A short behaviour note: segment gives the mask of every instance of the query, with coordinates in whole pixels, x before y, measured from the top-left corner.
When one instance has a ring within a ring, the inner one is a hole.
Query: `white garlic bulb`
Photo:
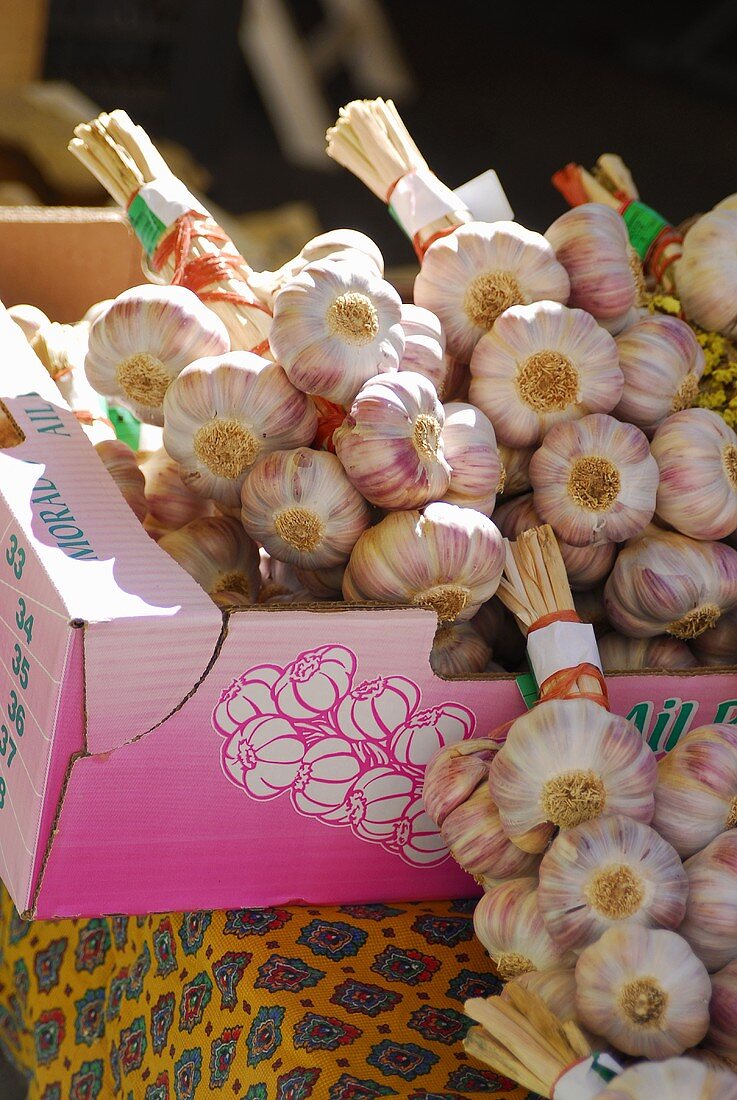
[[[657,1059],[677,1055],[702,1040],[708,1028],[711,985],[707,971],[683,938],[673,931],[627,924],[609,928],[596,941],[583,950],[576,965],[576,1005],[578,1014],[586,1027],[605,1038],[623,1053]]]
[[[569,278],[563,266],[556,260],[552,247],[541,235],[513,222],[500,221],[493,223],[472,222],[433,242],[424,254],[422,265],[414,285],[414,299],[417,304],[429,309],[439,317],[446,334],[447,350],[451,356],[467,364],[478,340],[493,327],[496,320],[507,308],[546,299],[565,303],[570,293]]]
[[[728,336],[734,334],[737,321],[735,302],[737,298],[737,209],[722,208],[714,210],[700,217],[685,234],[682,256],[675,265],[675,272],[678,296],[687,317],[706,330],[718,331]]]
[[[653,825],[663,837],[670,842],[683,859],[700,851],[722,832],[737,828],[737,727],[729,724],[714,724],[696,728],[681,736],[675,747],[660,760],[658,767],[658,780],[655,792],[655,810]]]
[[[702,408],[694,408],[681,411],[669,417],[659,426],[652,439],[651,451],[661,473],[657,497],[657,512],[663,521],[689,537],[706,540],[718,539],[730,534],[737,528],[737,435],[716,412]]]
[[[530,490],[531,486],[529,479],[529,464],[535,448],[512,448],[497,439],[497,446],[501,463],[501,472],[499,485],[497,491],[499,495],[503,495],[505,500]]]
[[[551,301],[538,301],[528,306],[515,306],[505,311],[492,330],[477,343],[471,359],[470,400],[489,416],[499,440],[513,447],[528,447],[539,443],[549,429],[559,421],[577,419],[589,413],[605,413],[614,408],[621,398],[625,378],[619,367],[616,342],[589,314]]]
[[[256,603],[260,587],[259,560],[258,549],[237,520],[226,516],[197,518],[178,530],[166,533],[157,544],[185,569],[220,606],[248,606]]]
[[[433,503],[423,510],[390,513],[374,527],[364,532],[354,547],[344,578],[343,591],[345,599],[352,602],[377,600],[392,603],[407,603],[435,610],[440,622],[471,619],[484,602],[497,591],[504,563],[504,545],[499,531],[489,518],[474,510],[444,503]]]
[[[664,420],[672,414],[692,406],[698,394],[698,384],[704,370],[704,353],[690,326],[677,317],[655,313],[639,319],[616,338],[620,367],[624,376],[624,387],[620,401],[614,410],[615,417],[640,427],[649,438]]]
[[[146,528],[153,537],[158,537],[166,531],[178,529],[193,520],[215,514],[215,508],[212,502],[193,492],[185,485],[180,476],[178,463],[162,448],[147,455],[141,462],[140,467],[145,479],[145,492],[147,508]]]
[[[445,354],[445,336],[440,321],[432,312],[417,305],[401,303],[401,324],[405,339],[404,351],[398,369],[402,371],[408,370],[421,374],[432,382],[441,398],[445,396],[445,388],[450,376],[450,361]]]
[[[605,814],[620,814],[646,824],[652,820],[657,769],[655,757],[634,724],[586,698],[545,701],[514,721],[504,744],[492,761],[489,780],[491,794],[498,807],[504,829],[512,841],[528,852],[544,851],[555,829],[568,829]]]
[[[229,338],[223,322],[191,291],[181,286],[145,284],[125,291],[91,324],[85,367],[88,380],[97,392],[131,409],[140,421],[163,426],[163,402],[170,383],[190,363],[203,357],[221,355],[229,350]]]
[[[695,638],[691,644],[691,648],[698,665],[717,667],[734,666],[737,662],[737,608],[722,615],[713,627]]]
[[[677,928],[685,915],[688,880],[677,852],[651,827],[623,816],[605,815],[558,834],[543,857],[539,871],[538,906],[547,930],[555,941],[563,947],[578,951],[595,941],[609,927],[632,923],[649,927]]]
[[[537,907],[536,878],[523,877],[500,883],[487,890],[477,905],[474,914],[474,932],[491,956],[500,978],[505,981],[531,971],[541,971],[572,966],[575,960],[573,952],[563,950],[552,940],[546,930]]]
[[[333,435],[335,450],[351,482],[368,501],[385,509],[402,510],[417,508],[443,497],[450,485],[451,471],[444,454],[443,433],[445,413],[433,384],[422,375],[409,371],[372,377],[360,389],[342,425]]]
[[[737,606],[737,552],[723,543],[698,541],[679,534],[652,527],[621,550],[605,587],[604,601],[607,614],[616,630],[631,637],[651,637],[666,633],[684,640],[693,639],[717,623],[722,613]]]
[[[387,282],[347,263],[322,260],[309,265],[275,296],[273,322],[269,336],[270,346],[277,361],[282,364],[291,382],[304,393],[314,393],[345,406],[353,400],[363,384],[375,375],[397,370],[403,353],[405,340],[401,324],[401,301],[395,289]]]
[[[50,321],[44,312],[37,307],[29,304],[18,304],[8,308],[8,314],[21,330],[29,343],[39,331],[49,325]]]
[[[444,454],[451,471],[450,484],[443,497],[447,502],[477,509],[487,515],[493,514],[502,469],[493,426],[486,416],[473,405],[461,402],[450,402],[445,405],[445,422],[442,435]]]
[[[88,307],[81,320],[91,325],[100,317],[115,300],[114,298],[107,298],[94,303]]]
[[[737,958],[737,827],[720,834],[704,848],[686,860],[684,866],[689,879],[689,895],[685,919],[679,929],[680,934],[685,938],[710,972],[718,970]]]
[[[260,548],[259,552],[261,583],[261,589],[259,595],[259,603],[266,602],[305,591],[303,584],[297,576],[295,568],[291,565],[270,556],[264,549]]]
[[[712,975],[712,996],[710,1004],[710,1024],[703,1046],[737,1066],[737,960],[734,960]]]
[[[637,1063],[619,1075],[597,1096],[597,1100],[652,1100],[655,1096],[660,1100],[699,1100],[737,1100],[737,1075],[724,1068],[717,1068],[704,1065],[689,1056],[654,1062],[645,1061]]]
[[[466,741],[449,743],[440,748],[429,761],[425,770],[422,795],[426,813],[436,824],[441,825],[451,812],[465,803],[479,786],[486,786],[490,760],[497,749],[496,742],[482,738],[474,738]]]
[[[371,509],[351,484],[335,454],[303,448],[275,451],[261,457],[251,468],[243,484],[241,496],[242,509],[241,518],[246,531],[274,558],[310,569],[340,565],[346,562],[356,541],[371,521]]]
[[[247,275],[248,284],[258,298],[271,310],[277,293],[308,265],[322,259],[343,260],[355,267],[365,267],[366,271],[379,277],[384,276],[384,260],[378,247],[367,235],[352,229],[336,229],[322,233],[308,241],[299,254],[275,271],[250,271]]]
[[[611,630],[598,639],[598,648],[603,670],[607,672],[652,669],[668,670],[687,669],[698,667],[698,662],[687,645],[676,638],[666,635],[643,639],[626,637]]]
[[[637,304],[645,288],[640,261],[631,248],[625,223],[615,209],[602,203],[588,202],[570,209],[553,222],[544,235],[552,245],[557,258],[569,275],[571,286],[569,306],[583,309],[592,315],[611,332],[622,331],[631,308]]]
[[[447,814],[440,827],[443,840],[454,858],[464,870],[490,886],[497,882],[535,874],[539,863],[539,856],[522,851],[507,838],[501,825],[498,811],[491,797],[486,783],[481,783],[465,801]]]
[[[180,475],[185,484],[195,492],[231,507],[240,505],[240,490],[248,470],[261,455],[274,451],[309,444],[315,436],[317,421],[314,406],[308,397],[293,386],[280,366],[249,352],[239,351],[222,356],[200,359],[188,366],[169,387],[164,402],[164,447],[180,466]]]
[[[334,566],[312,569],[297,566],[294,571],[297,582],[316,598],[342,602],[342,584],[346,565],[342,563]]]
[[[558,539],[558,544],[565,566],[571,588],[575,591],[593,587],[605,579],[609,574],[616,558],[617,546],[612,542],[604,542],[591,546],[581,547],[575,546]],[[515,498],[502,504],[495,510],[494,519],[505,538],[513,540],[522,532],[538,526],[543,522],[535,509],[533,494],[529,493]]]
[[[435,674],[445,678],[454,677],[463,677],[483,672],[491,656],[492,651],[470,622],[446,623],[440,626],[436,632],[430,656],[430,664]]]
[[[557,536],[570,544],[581,547],[606,542],[621,542],[642,532],[653,517],[658,487],[658,467],[650,451],[646,436],[637,428],[604,414],[594,414],[577,421],[553,425],[529,463],[536,510],[544,522],[551,524]]]
[[[145,494],[145,479],[136,462],[136,455],[127,444],[120,440],[102,440],[94,446],[98,455],[118,487],[122,495],[140,522],[144,520],[148,509]]]

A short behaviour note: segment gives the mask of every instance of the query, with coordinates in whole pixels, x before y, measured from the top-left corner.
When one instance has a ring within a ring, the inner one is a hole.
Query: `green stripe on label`
[[[638,254],[640,259],[644,261],[652,244],[664,228],[670,228],[670,224],[663,217],[650,207],[638,201],[632,201],[625,209],[622,215],[627,227],[630,242]]]
[[[139,447],[140,437],[140,421],[128,410],[108,405],[106,414],[114,429],[117,438],[126,443],[132,450],[137,451]]]
[[[128,218],[133,229],[140,241],[147,255],[151,256],[156,249],[166,230],[166,226],[148,206],[140,195],[136,195],[128,209]]]
[[[538,685],[534,676],[532,673],[526,673],[518,676],[515,681],[527,708],[530,709],[538,702],[539,690]]]

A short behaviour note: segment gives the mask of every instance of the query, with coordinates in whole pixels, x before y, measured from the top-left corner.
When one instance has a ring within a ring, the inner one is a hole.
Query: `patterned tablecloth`
[[[312,908],[273,908],[27,923],[20,920],[4,888],[0,887],[0,1045],[30,1081],[29,1100],[192,1100],[210,1093],[239,1100],[364,1100],[389,1096],[412,1100],[459,1100],[493,1095],[496,1100],[522,1100],[528,1093],[468,1059],[460,1044],[468,1023],[461,1010],[465,997],[493,992],[499,987],[485,951],[474,938],[471,917],[475,901]]]

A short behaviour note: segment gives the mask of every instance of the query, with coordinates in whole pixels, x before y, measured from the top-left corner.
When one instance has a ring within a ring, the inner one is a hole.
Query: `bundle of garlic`
[[[29,336],[29,343],[72,410],[92,444],[115,439],[115,431],[102,406],[99,394],[90,383],[85,373],[85,357],[87,353],[90,327],[84,320],[74,324],[65,324],[54,322],[43,324]]]

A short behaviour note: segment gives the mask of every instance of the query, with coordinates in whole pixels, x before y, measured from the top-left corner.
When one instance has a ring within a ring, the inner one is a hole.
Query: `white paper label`
[[[168,228],[172,227],[182,215],[192,210],[207,213],[200,201],[193,196],[181,181],[175,176],[159,178],[146,184],[140,189],[139,194],[149,208]]]
[[[398,181],[391,195],[390,208],[402,227],[411,239],[420,231],[446,215],[465,209],[465,204],[459,200],[455,193],[444,184],[430,171],[416,171],[407,174]]]
[[[560,621],[529,633],[527,641],[527,655],[538,685],[542,685],[550,676],[583,663],[594,665],[603,672],[598,650],[593,625],[586,623],[579,623]]]
[[[496,173],[493,169],[490,169],[455,189],[455,194],[463,206],[470,210],[475,221],[490,222],[506,220],[514,220],[514,213]]]
[[[600,1094],[611,1080],[622,1072],[622,1068],[609,1054],[595,1054],[576,1063],[562,1074],[554,1086],[551,1100],[592,1100]]]

